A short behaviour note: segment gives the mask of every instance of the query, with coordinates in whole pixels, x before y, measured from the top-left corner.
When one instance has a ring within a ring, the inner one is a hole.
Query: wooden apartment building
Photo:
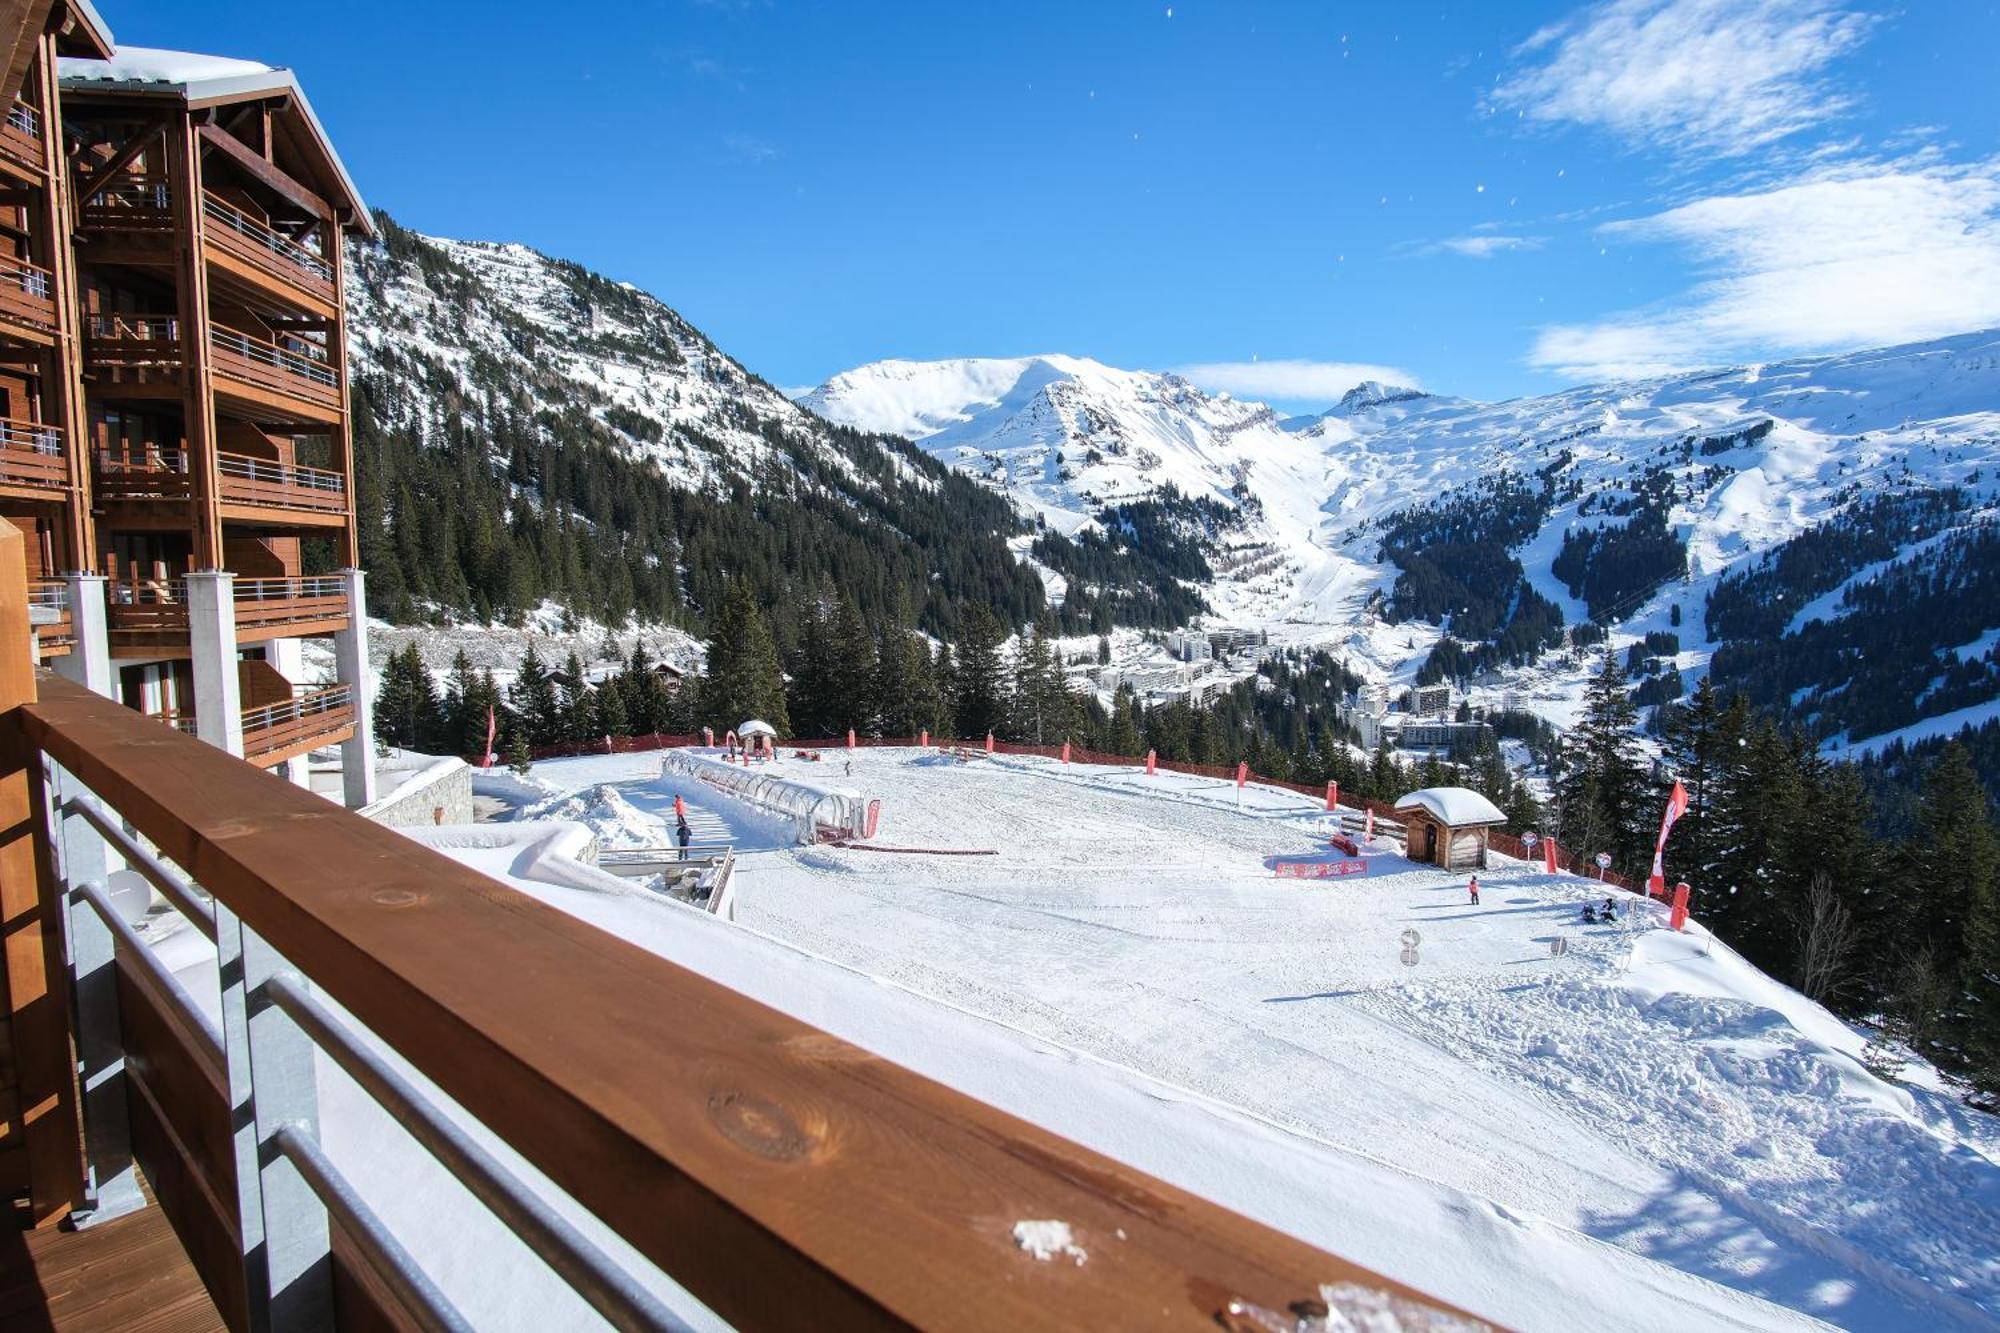
[[[366,650],[344,359],[342,236],[372,228],[366,209],[291,71],[248,61],[116,45],[87,0],[0,0],[0,42],[15,40],[0,99],[0,513],[25,533],[41,654],[59,673],[305,784],[309,751],[340,744],[342,794],[351,806],[374,797],[364,680]]]

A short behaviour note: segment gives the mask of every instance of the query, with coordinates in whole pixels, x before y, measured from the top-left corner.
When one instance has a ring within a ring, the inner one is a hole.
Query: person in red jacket
[[[1479,882],[1475,873],[1470,879],[1468,887],[1470,905],[1479,906]]]

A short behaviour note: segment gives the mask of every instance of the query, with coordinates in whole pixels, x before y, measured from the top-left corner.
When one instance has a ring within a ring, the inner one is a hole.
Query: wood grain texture
[[[662,959],[183,736],[54,679],[41,700],[6,718],[78,776],[358,1018],[663,1269],[740,1328],[881,1328],[1211,1328],[1232,1298],[1280,1311],[1328,1282],[1353,1281],[1436,1306],[1426,1297],[928,1080]],[[1013,1223],[1034,1217],[1066,1220],[1090,1255],[1087,1264],[1036,1262],[1012,1242]],[[1329,1207],[1368,1208],[1368,1200],[1329,1200]]]
[[[18,732],[0,730],[0,958],[4,959],[6,1009],[15,1059],[15,1094],[30,1186],[30,1221],[37,1226],[52,1226],[64,1218],[80,1197],[83,1184],[81,1146],[58,901],[52,887],[46,833],[40,807],[40,765]],[[0,523],[0,710],[33,701],[37,688],[28,622],[23,535],[12,523]]]
[[[81,1232],[51,1231],[0,1234],[0,1333],[224,1333],[225,1326],[179,1247],[175,1234],[160,1209],[151,1207]]]

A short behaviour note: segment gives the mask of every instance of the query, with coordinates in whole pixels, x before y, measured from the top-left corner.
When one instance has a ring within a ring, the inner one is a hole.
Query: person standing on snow
[[[680,850],[682,860],[686,860],[691,840],[691,829],[683,813],[677,819],[677,826],[676,835]]]
[[[1477,906],[1480,901],[1477,875],[1473,874],[1470,879],[1468,885],[1470,905]]]

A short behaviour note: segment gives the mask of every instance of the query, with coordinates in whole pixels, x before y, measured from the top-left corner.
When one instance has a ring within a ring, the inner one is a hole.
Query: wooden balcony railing
[[[4,119],[0,121],[0,153],[12,160],[35,171],[45,171],[47,164],[41,134],[41,115],[37,109],[17,100],[8,109]]]
[[[461,865],[402,836],[60,680],[0,718],[0,751],[47,758],[55,780],[34,786],[45,914],[72,935],[51,957],[77,959],[75,1023],[85,1137],[98,1180],[136,1159],[233,1327],[262,1326],[271,1292],[283,1292],[286,1325],[465,1328],[463,1317],[342,1172],[341,1162],[388,1145],[322,1139],[314,1062],[334,1063],[469,1192],[461,1208],[483,1205],[601,1317],[622,1330],[670,1327],[677,1313],[550,1202],[563,1196],[730,1325],[745,1329],[1291,1329],[1308,1302],[1352,1300],[1356,1323],[1433,1327],[1462,1312],[905,1069]],[[113,850],[215,945],[221,997],[204,1009],[120,917],[92,873]],[[1039,1262],[1013,1239],[1020,1219],[1062,1219],[1088,1250],[1088,1261]],[[480,1142],[502,1140],[540,1175],[531,1185]],[[1327,1208],[1365,1209],[1367,1199],[1328,1199]]]
[[[10,256],[0,259],[0,318],[45,332],[53,331],[56,320],[53,279],[50,271],[28,261]]]
[[[334,513],[346,512],[347,502],[344,475],[335,471],[229,453],[218,454],[220,496],[223,502]]]
[[[324,257],[213,195],[205,193],[203,207],[207,225],[204,231],[211,245],[266,274],[329,302],[334,298],[334,269]]]
[[[233,581],[233,599],[238,637],[271,637],[270,631],[284,627],[342,621],[349,615],[345,581],[336,577],[290,577],[256,578],[239,577]],[[185,633],[189,626],[188,594],[185,578],[162,579],[135,579],[109,585],[106,623],[112,633]]]
[[[29,579],[28,598],[31,622],[36,632],[38,648],[44,656],[65,652],[73,648],[75,639],[74,624],[67,581],[58,579]]]
[[[217,459],[219,497],[223,503],[334,514],[346,512],[345,477],[338,472],[231,453],[220,453]],[[127,453],[101,449],[96,460],[96,494],[107,499],[162,499],[184,501],[192,494],[186,452],[178,449],[153,449]]]
[[[127,378],[146,380],[177,375],[184,360],[177,317],[162,315],[96,314],[87,322],[84,359],[87,370],[119,380]]]
[[[242,709],[241,718],[244,759],[254,763],[284,751],[293,751],[303,746],[318,746],[351,729],[356,720],[352,688],[346,684],[322,688],[301,688],[292,700]],[[192,710],[171,710],[147,715],[191,736],[198,734],[197,716]]]
[[[171,232],[173,225],[171,198],[164,177],[125,175],[92,194],[84,203],[79,215],[78,226],[83,232],[163,234]]]
[[[281,346],[220,325],[210,325],[210,339],[217,376],[301,399],[325,408],[338,408],[343,403],[338,373],[327,363],[324,351],[315,345],[298,339],[290,346]]]
[[[0,418],[0,484],[61,491],[70,484],[62,430],[55,426]]]

